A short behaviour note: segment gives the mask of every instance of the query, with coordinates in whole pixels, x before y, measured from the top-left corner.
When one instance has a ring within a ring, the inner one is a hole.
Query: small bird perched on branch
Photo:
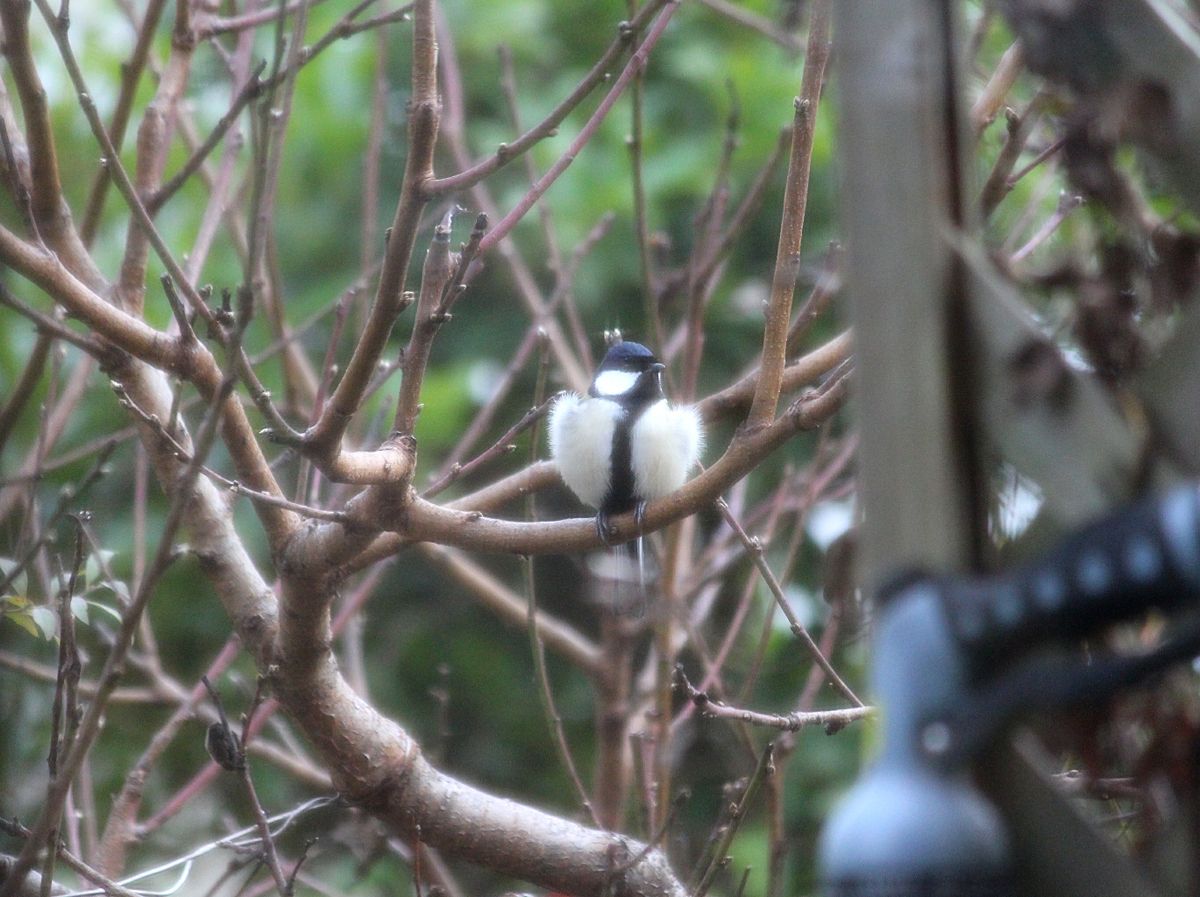
[[[661,377],[665,367],[647,347],[635,342],[623,341],[612,346],[600,364],[586,396],[566,392],[551,409],[548,430],[552,457],[566,485],[582,502],[598,509],[596,523],[601,539],[607,542],[611,536],[609,517],[634,510],[640,527],[646,503],[679,489],[699,459],[703,444],[703,431],[698,411],[692,406],[675,407],[667,402]],[[642,538],[640,534],[632,545],[638,557],[639,577],[644,585]]]

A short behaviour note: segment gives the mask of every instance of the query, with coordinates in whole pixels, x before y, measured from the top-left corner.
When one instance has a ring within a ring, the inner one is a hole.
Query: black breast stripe
[[[631,447],[630,432],[635,417],[626,412],[617,423],[614,429],[611,462],[611,480],[601,508],[605,514],[620,514],[631,510],[636,506],[631,458]]]
[[[623,403],[624,413],[614,428],[612,452],[612,473],[610,485],[600,510],[608,515],[633,511],[641,497],[635,493],[634,480],[632,468],[631,435],[632,427],[652,402],[639,397]]]

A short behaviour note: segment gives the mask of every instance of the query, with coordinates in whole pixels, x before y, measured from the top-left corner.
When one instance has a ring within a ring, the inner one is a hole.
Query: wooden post
[[[978,527],[973,443],[965,362],[969,356],[958,265],[945,235],[967,219],[961,187],[961,126],[953,58],[952,4],[944,0],[895,0],[889,3],[851,2],[837,4],[835,63],[839,96],[843,226],[847,249],[847,283],[858,362],[856,396],[862,440],[859,485],[864,513],[864,582],[873,587],[882,576],[910,566],[955,570],[974,564]]]
[[[834,60],[839,97],[843,227],[847,246],[847,282],[857,361],[856,403],[861,434],[859,492],[863,508],[864,584],[872,591],[882,578],[914,566],[951,571],[980,566],[983,542],[982,466],[978,458],[975,334],[966,297],[972,278],[954,246],[973,230],[964,177],[967,146],[955,53],[954,3],[949,0],[847,0],[836,5]],[[1004,743],[979,766],[981,784],[1000,808],[1012,831],[1019,892],[1036,897],[1116,897],[1157,893],[1128,859],[1111,847],[1011,744]]]

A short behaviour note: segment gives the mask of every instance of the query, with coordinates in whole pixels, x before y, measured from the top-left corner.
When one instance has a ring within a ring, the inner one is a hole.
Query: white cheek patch
[[[607,370],[597,375],[594,382],[595,391],[601,396],[619,396],[625,394],[636,385],[639,375],[633,372],[616,370]]]

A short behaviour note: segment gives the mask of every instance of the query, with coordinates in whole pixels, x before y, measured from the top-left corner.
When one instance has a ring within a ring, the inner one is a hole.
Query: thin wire
[[[126,878],[117,882],[122,888],[180,866],[184,866],[179,879],[171,888],[161,891],[131,889],[143,897],[168,897],[180,889],[190,874],[193,861],[203,855],[219,848],[242,848],[262,842],[260,837],[244,838],[257,830],[257,825],[252,825],[200,847],[183,856]],[[337,797],[317,797],[309,800],[289,810],[268,818],[268,825],[283,821],[278,829],[272,831],[272,838],[282,832],[304,813],[327,806],[338,801]],[[94,897],[107,893],[103,887],[69,892],[61,897]]]

